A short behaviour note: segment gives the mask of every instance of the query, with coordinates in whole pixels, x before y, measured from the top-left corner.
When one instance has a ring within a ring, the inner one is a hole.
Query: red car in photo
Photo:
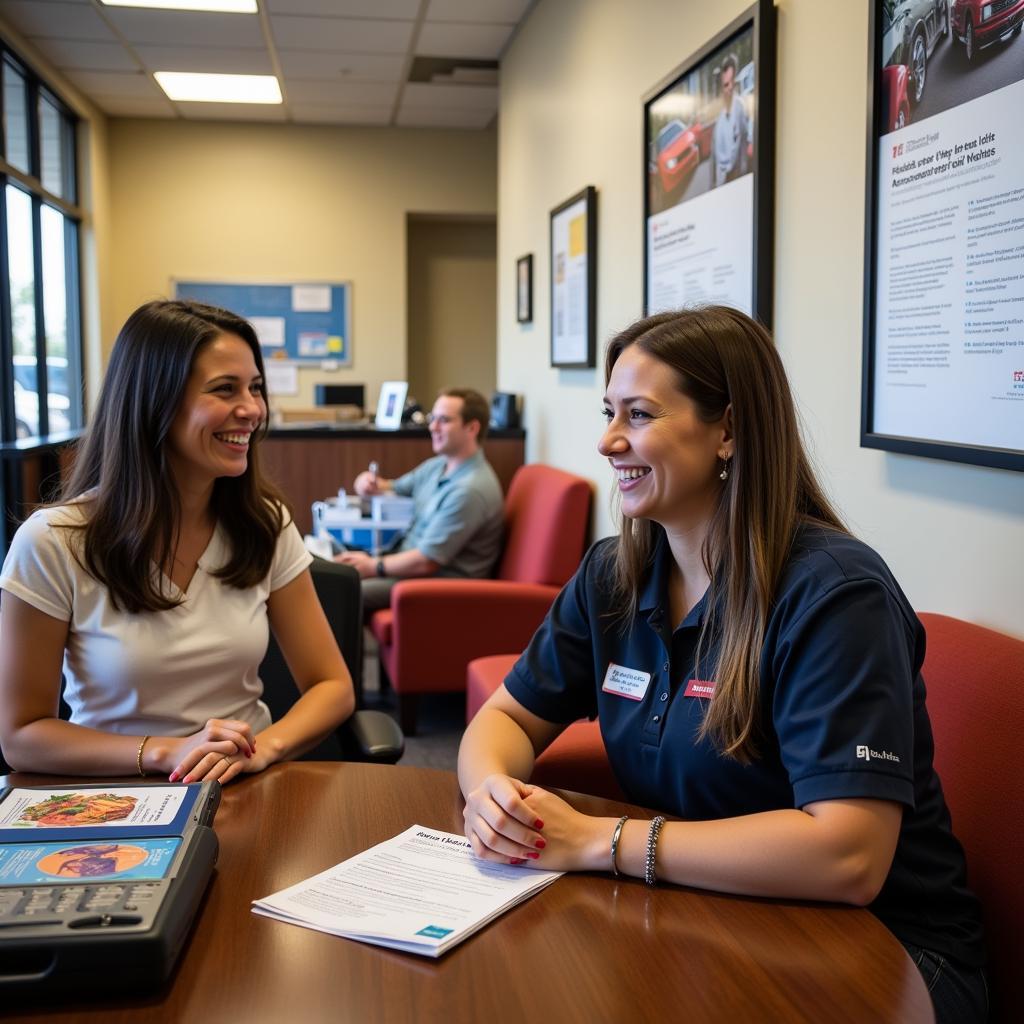
[[[951,22],[954,33],[963,45],[967,62],[973,62],[979,51],[997,41],[1009,32],[1019,34],[1024,26],[1024,0],[953,0],[951,7]]]
[[[911,117],[908,89],[909,71],[905,65],[891,65],[882,69],[883,106],[882,115],[883,131],[887,133],[900,129],[910,123]]]
[[[672,119],[660,130],[655,140],[656,164],[661,186],[665,194],[674,191],[693,173],[700,161],[700,153],[697,131],[678,119]]]

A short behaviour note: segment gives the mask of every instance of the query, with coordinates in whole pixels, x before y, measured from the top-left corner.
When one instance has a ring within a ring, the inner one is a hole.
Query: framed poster
[[[528,254],[516,260],[516,306],[518,323],[531,323],[533,318],[533,254]]]
[[[1024,5],[1018,1],[982,5],[954,0],[875,0],[871,3],[861,446],[1005,469],[1024,470],[1024,162],[1024,43],[1021,39]]]
[[[248,320],[254,326],[265,359],[284,360],[319,365],[329,360],[341,366],[352,366],[351,318],[352,314],[352,286],[350,282],[336,283],[307,282],[287,284],[234,283],[177,279],[172,282],[173,294],[180,299],[191,299],[224,308]]]
[[[551,211],[550,219],[551,333],[551,366],[564,368],[593,368],[596,364],[596,189],[588,186]]]
[[[770,326],[772,310],[775,66],[775,12],[772,0],[760,0],[656,85],[643,99],[644,130],[644,315],[708,303],[735,307]]]

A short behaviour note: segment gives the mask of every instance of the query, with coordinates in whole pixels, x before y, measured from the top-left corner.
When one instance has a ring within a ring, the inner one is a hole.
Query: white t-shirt
[[[312,561],[293,522],[280,533],[269,575],[253,587],[238,590],[210,574],[229,560],[230,550],[224,529],[218,524],[179,606],[165,611],[132,613],[113,609],[108,590],[82,568],[67,545],[81,533],[59,527],[61,523],[82,522],[81,506],[72,504],[35,512],[17,531],[0,574],[0,586],[44,613],[70,624],[64,657],[65,693],[74,723],[112,733],[184,736],[198,731],[209,718],[243,719],[257,732],[270,724],[270,713],[260,698],[264,689],[257,673],[269,643],[267,596],[296,578]],[[169,579],[165,584],[176,597],[182,594]]]

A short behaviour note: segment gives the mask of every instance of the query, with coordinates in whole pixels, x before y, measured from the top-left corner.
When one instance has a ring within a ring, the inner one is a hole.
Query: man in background
[[[750,136],[750,125],[746,109],[742,101],[735,94],[737,59],[731,54],[724,59],[720,72],[720,85],[723,102],[723,109],[716,119],[713,132],[714,186],[718,187],[744,174],[744,155]]]
[[[499,480],[480,448],[488,427],[490,411],[486,399],[476,390],[452,388],[440,393],[428,418],[434,456],[395,480],[382,479],[372,469],[357,476],[353,489],[363,497],[393,493],[414,499],[413,521],[395,551],[377,558],[363,552],[343,552],[334,559],[354,567],[361,575],[365,613],[389,606],[391,588],[401,579],[432,576],[485,577],[490,574],[500,554],[505,506]]]

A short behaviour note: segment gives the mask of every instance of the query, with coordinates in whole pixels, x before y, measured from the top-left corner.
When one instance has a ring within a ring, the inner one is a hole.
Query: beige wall
[[[168,294],[171,278],[252,281],[351,281],[353,285],[353,366],[329,374],[317,369],[300,369],[300,395],[277,405],[312,406],[313,383],[365,382],[368,403],[374,404],[381,381],[406,375],[406,212],[493,214],[495,210],[496,149],[494,133],[126,120],[114,120],[110,132],[115,249],[112,268],[114,321],[120,324],[139,303]]]
[[[1024,580],[1020,553],[1024,548],[1024,475],[865,450],[858,447],[861,355],[866,82],[867,0],[780,0],[775,271],[776,332],[822,476],[857,532],[885,556],[917,609],[945,612],[1024,636]],[[612,532],[610,472],[595,453],[602,386],[599,371],[557,371],[548,367],[548,210],[589,183],[598,187],[598,335],[601,348],[612,333],[642,314],[642,95],[747,6],[749,1],[646,0],[628,5],[616,0],[543,0],[528,18],[503,61],[499,131],[499,269],[510,276],[517,256],[535,252],[534,324],[517,326],[512,288],[499,288],[499,387],[524,394],[529,457],[589,475],[599,484],[597,535]]]
[[[493,218],[485,223],[417,218],[410,218],[408,236],[408,367],[410,391],[426,410],[442,387],[473,387],[489,398],[496,384],[496,228]]]

